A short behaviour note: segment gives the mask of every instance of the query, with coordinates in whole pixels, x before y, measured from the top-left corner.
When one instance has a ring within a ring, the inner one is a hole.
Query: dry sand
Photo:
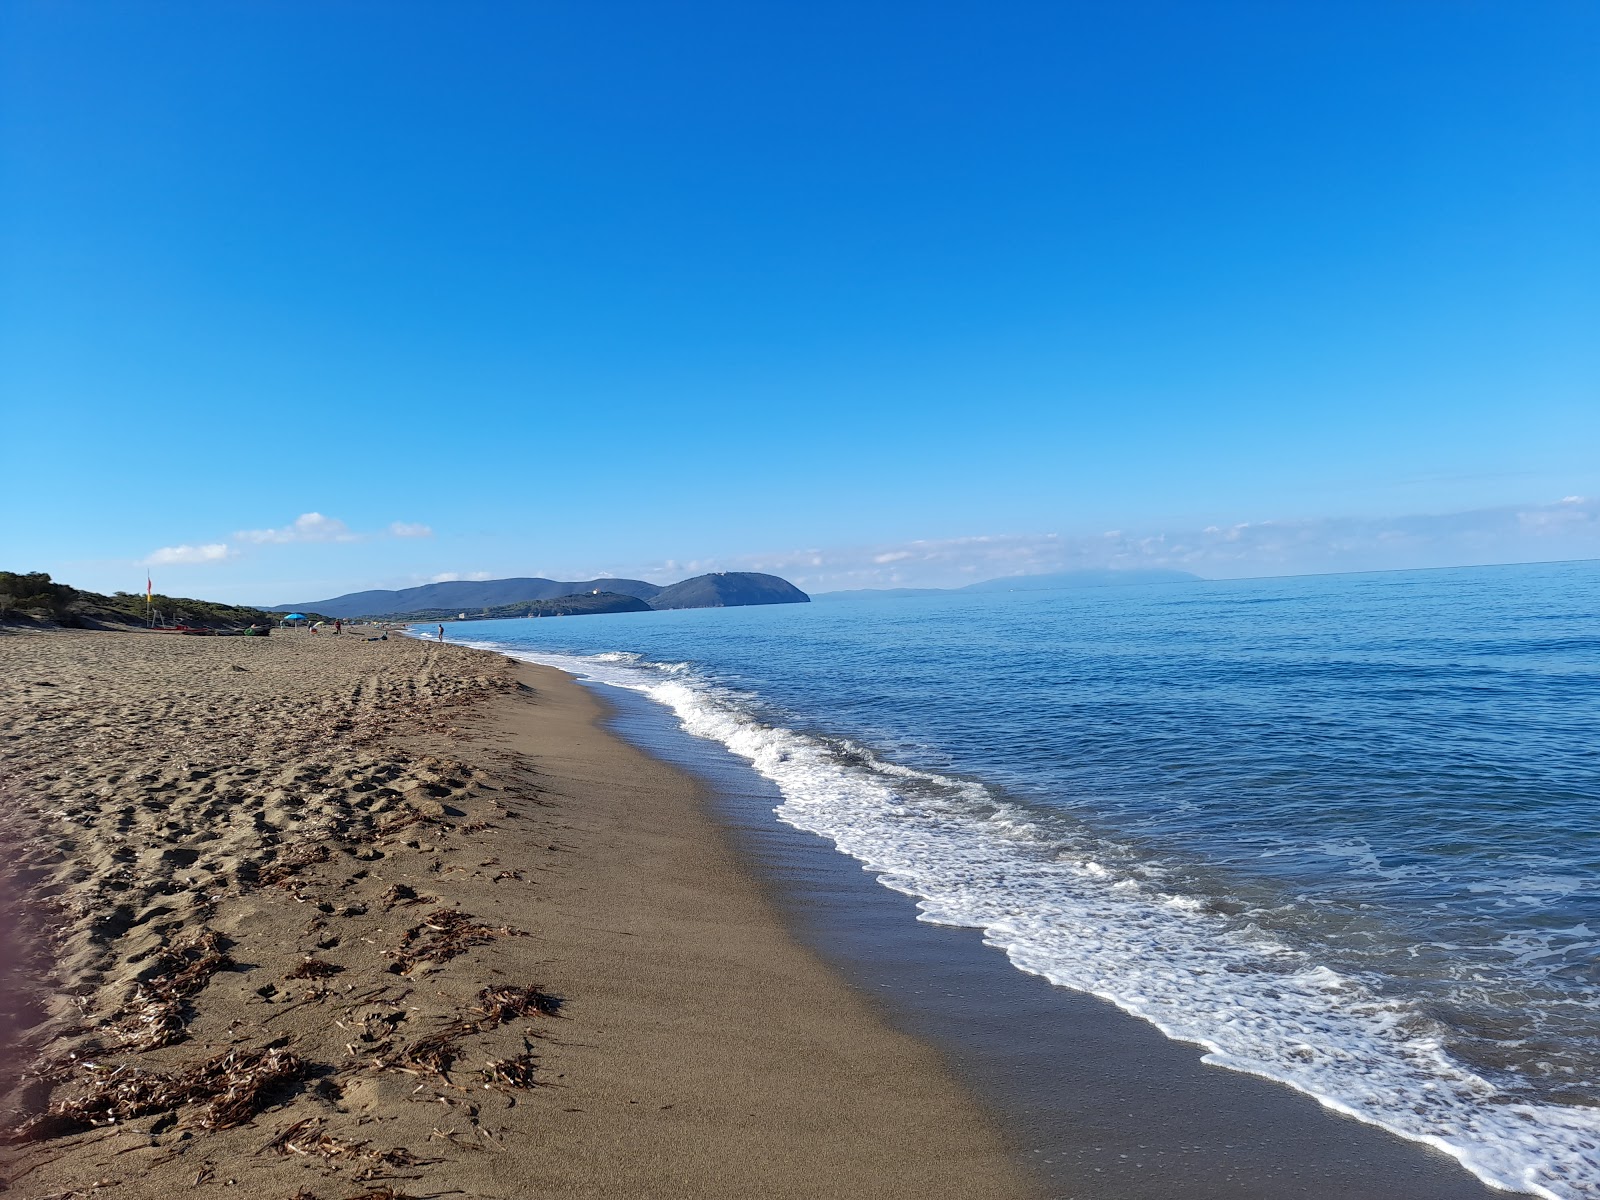
[[[253,640],[62,632],[0,636],[1,901],[0,1085],[16,1135],[0,1153],[0,1174],[21,1197],[418,1197],[1025,1196],[1034,1192],[1004,1141],[931,1049],[888,1028],[870,1005],[796,943],[708,816],[696,783],[599,729],[600,704],[564,675],[458,647],[298,633]]]

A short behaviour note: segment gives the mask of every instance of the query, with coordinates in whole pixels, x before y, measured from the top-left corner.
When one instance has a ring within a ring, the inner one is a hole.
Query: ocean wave
[[[514,657],[555,665],[587,679],[636,691],[669,708],[687,732],[726,747],[776,785],[783,799],[774,812],[786,823],[826,838],[877,875],[882,884],[915,897],[924,922],[977,928],[1020,969],[1103,999],[1149,1022],[1170,1037],[1200,1044],[1207,1063],[1285,1083],[1333,1109],[1449,1153],[1487,1183],[1558,1200],[1600,1197],[1600,1110],[1523,1102],[1456,1059],[1445,1049],[1447,1030],[1410,1003],[1383,996],[1357,975],[1334,970],[1249,920],[1165,888],[1161,867],[994,794],[980,783],[887,761],[861,744],[799,732],[759,717],[757,699],[701,678],[686,663],[658,664],[625,652],[588,656],[512,651]],[[1368,865],[1369,849],[1357,841],[1328,841],[1321,850]]]

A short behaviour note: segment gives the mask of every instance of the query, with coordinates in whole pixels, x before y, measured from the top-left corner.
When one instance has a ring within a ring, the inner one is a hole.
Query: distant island
[[[1184,570],[1153,569],[1085,569],[1043,574],[999,577],[956,588],[904,588],[843,590],[817,594],[814,599],[824,601],[852,598],[875,599],[890,599],[930,595],[1052,590],[1059,589],[1200,581],[1201,577]]]
[[[638,580],[604,578],[567,583],[538,577],[479,581],[446,581],[407,589],[362,591],[315,602],[272,606],[273,612],[310,611],[345,619],[363,617],[397,620],[443,620],[464,616],[474,619],[742,606],[809,602],[811,597],[780,577],[752,572],[721,572],[699,576],[664,586]]]

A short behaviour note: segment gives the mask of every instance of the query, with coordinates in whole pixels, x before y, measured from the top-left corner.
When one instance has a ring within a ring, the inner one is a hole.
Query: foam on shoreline
[[[1517,1102],[1449,1056],[1427,1017],[1379,995],[1358,978],[1335,972],[1268,933],[1163,888],[1159,870],[966,780],[887,762],[860,744],[796,731],[758,718],[753,699],[699,679],[686,663],[652,663],[627,652],[575,657],[481,645],[558,667],[586,679],[639,692],[671,710],[687,732],[725,747],[777,786],[784,799],[775,813],[789,825],[823,836],[876,873],[883,884],[917,898],[923,921],[977,928],[1020,969],[1109,1001],[1172,1037],[1202,1045],[1208,1063],[1287,1084],[1330,1108],[1449,1154],[1491,1186],[1565,1200],[1600,1195],[1600,1115],[1591,1110]]]

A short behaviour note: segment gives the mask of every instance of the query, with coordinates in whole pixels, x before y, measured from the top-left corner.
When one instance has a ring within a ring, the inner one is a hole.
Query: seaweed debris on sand
[[[138,632],[2,632],[0,763],[0,892],[17,918],[3,930],[0,1078],[0,1174],[13,1196],[164,1200],[186,1194],[379,1200],[411,1196],[656,1196],[1030,1194],[1005,1145],[928,1048],[889,1030],[849,988],[794,942],[707,816],[698,784],[605,733],[595,701],[561,674],[459,646],[289,634],[268,639],[159,638]]]

